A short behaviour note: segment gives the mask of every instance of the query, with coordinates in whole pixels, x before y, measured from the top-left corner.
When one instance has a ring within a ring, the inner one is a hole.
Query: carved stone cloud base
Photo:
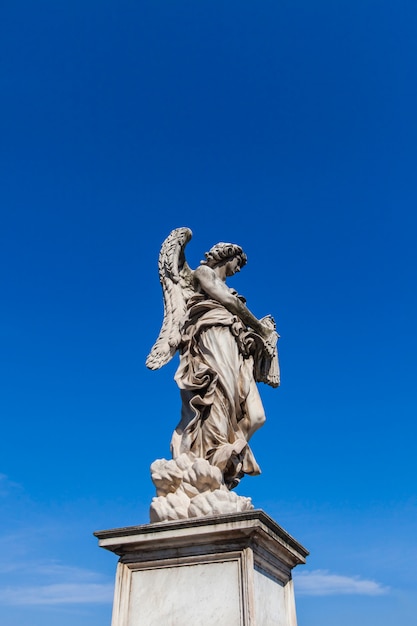
[[[247,512],[129,527],[96,532],[100,546],[114,552],[120,557],[117,569],[112,626],[246,626],[297,626],[291,571],[296,565],[304,563],[308,552],[284,530],[262,511],[252,510]]]
[[[236,513],[254,509],[251,498],[240,496],[230,490],[225,486],[222,473],[218,467],[209,464],[207,460],[188,454],[182,454],[174,460],[158,459],[151,466],[151,476],[157,490],[157,497],[153,498],[150,508],[150,519],[151,523],[231,513]]]

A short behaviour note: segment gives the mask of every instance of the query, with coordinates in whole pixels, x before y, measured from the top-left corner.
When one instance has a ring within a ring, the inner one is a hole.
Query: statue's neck
[[[226,271],[226,265],[220,265],[214,268],[213,268],[218,278],[224,282],[226,281],[226,276],[227,278]]]

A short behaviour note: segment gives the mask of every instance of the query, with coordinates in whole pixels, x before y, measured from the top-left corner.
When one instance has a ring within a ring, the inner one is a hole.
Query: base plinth
[[[119,555],[113,610],[112,626],[268,626],[297,626],[291,571],[298,564],[304,563],[308,552],[285,531],[260,509],[241,513],[129,527],[96,532],[100,546]]]

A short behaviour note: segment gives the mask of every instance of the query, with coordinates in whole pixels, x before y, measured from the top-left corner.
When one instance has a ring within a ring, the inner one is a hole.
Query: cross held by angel
[[[180,360],[175,379],[181,393],[182,404],[181,419],[172,436],[171,449],[173,460],[187,455],[191,460],[203,459],[222,473],[222,488],[233,489],[245,474],[256,475],[260,473],[260,469],[248,444],[249,440],[265,421],[264,410],[256,382],[263,382],[274,387],[279,386],[279,369],[277,349],[278,336],[274,320],[270,315],[258,320],[247,307],[245,299],[227,286],[225,280],[242,269],[247,262],[247,258],[241,247],[235,244],[221,242],[211,248],[198,268],[191,270],[185,259],[184,249],[192,236],[191,229],[179,228],[172,231],[162,245],[159,260],[159,273],[164,299],[164,318],[160,334],[145,363],[149,369],[158,369],[167,363],[178,350]]]

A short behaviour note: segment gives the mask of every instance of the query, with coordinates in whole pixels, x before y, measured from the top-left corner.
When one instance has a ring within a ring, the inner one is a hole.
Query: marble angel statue
[[[256,475],[261,472],[248,443],[254,432],[262,426],[265,420],[264,410],[256,383],[263,382],[274,387],[279,386],[279,370],[277,350],[278,336],[273,318],[269,315],[259,320],[247,308],[245,299],[226,285],[226,278],[240,271],[248,260],[240,245],[220,242],[211,248],[198,268],[192,271],[185,260],[184,249],[192,235],[189,228],[178,228],[171,232],[162,246],[159,258],[159,273],[164,299],[164,318],[160,334],[145,363],[149,369],[158,369],[167,363],[178,350],[180,360],[175,379],[180,390],[182,402],[181,419],[173,434],[171,442],[172,461],[158,460],[151,466],[152,478],[157,488],[158,498],[154,498],[151,520],[155,521],[230,511],[230,503],[225,505],[226,494],[237,485],[244,474]],[[233,505],[239,509],[252,508],[247,499],[232,494]],[[207,498],[195,498],[203,493],[209,495],[213,490],[220,497],[221,505],[213,504],[213,493],[208,505]],[[163,499],[168,497],[169,505]]]

